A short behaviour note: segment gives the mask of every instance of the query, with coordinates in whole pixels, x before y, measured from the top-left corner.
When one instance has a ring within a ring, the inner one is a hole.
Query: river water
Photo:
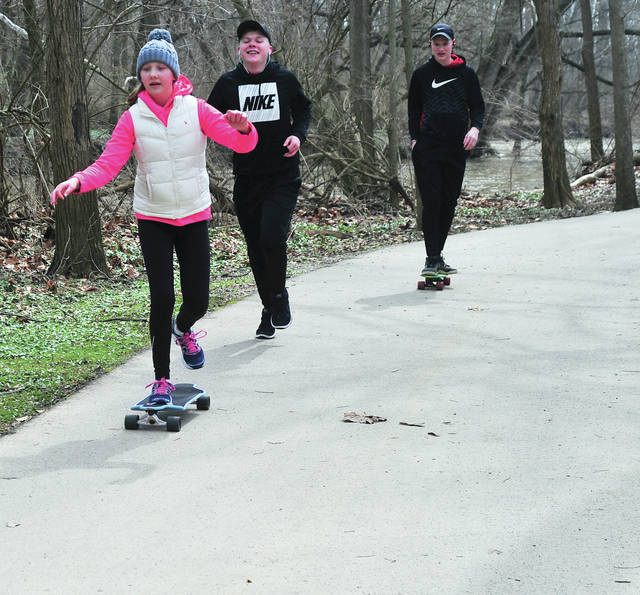
[[[463,187],[463,191],[474,193],[490,194],[494,192],[503,193],[538,190],[543,188],[543,178],[541,152],[541,146],[539,142],[523,142],[521,153],[518,158],[514,158],[512,152],[513,142],[501,141],[491,141],[491,146],[496,151],[495,155],[468,160]],[[571,182],[579,176],[580,163],[584,160],[589,159],[590,147],[588,139],[572,139],[565,142],[569,177]],[[611,141],[605,141],[605,152],[610,152],[612,147]]]

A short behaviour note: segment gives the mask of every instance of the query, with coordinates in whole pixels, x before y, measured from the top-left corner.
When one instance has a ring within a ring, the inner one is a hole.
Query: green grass
[[[130,283],[104,284],[88,291],[86,282],[70,282],[57,286],[57,294],[32,288],[7,291],[7,281],[4,285],[0,331],[0,429],[11,421],[35,414],[59,400],[75,388],[117,365],[148,343],[146,317],[147,287],[142,281]]]
[[[107,260],[113,272],[113,280],[48,280],[42,276],[0,271],[0,433],[10,430],[13,425],[41,412],[75,391],[81,386],[119,365],[148,345],[148,290],[134,225],[123,223],[105,229],[104,244]],[[365,225],[356,221],[316,224],[298,223],[290,242],[289,274],[293,275],[308,270],[310,264],[335,260],[338,256],[402,240],[392,237],[402,220],[383,217]],[[232,227],[211,229],[211,266],[210,309],[222,307],[255,291],[245,245],[240,229]],[[179,273],[175,268],[176,312],[180,302]],[[319,230],[332,230],[346,235],[341,238],[319,234]],[[28,246],[21,259],[25,260],[32,250]],[[152,366],[149,360],[149,381],[152,381]],[[39,235],[28,229],[33,237]]]

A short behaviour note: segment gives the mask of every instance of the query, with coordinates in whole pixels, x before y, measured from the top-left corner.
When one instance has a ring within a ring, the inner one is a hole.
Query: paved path
[[[419,243],[377,251],[291,280],[295,324],[270,342],[252,339],[260,311],[256,296],[216,312],[205,320],[207,368],[192,373],[177,366],[173,381],[195,381],[213,394],[211,411],[190,413],[178,434],[155,429],[123,431],[122,418],[149,378],[150,353],[146,351],[0,441],[0,591],[7,593],[456,593],[640,593],[640,210],[456,235],[449,239],[447,258],[463,270],[445,291],[416,291],[416,272],[424,257]],[[342,423],[343,413],[351,411],[387,417],[388,422],[369,425]]]

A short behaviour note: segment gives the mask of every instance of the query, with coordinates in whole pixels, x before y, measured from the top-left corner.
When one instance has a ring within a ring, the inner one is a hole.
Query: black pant
[[[207,220],[183,226],[178,226],[147,220],[138,220],[138,228],[141,246],[148,277],[151,304],[149,324],[155,379],[170,378],[170,354],[172,331],[172,321],[175,302],[173,264],[173,253],[175,248],[180,270],[180,283],[183,301],[176,318],[176,325],[180,331],[188,331],[196,321],[204,316],[207,310],[209,297],[210,251]]]
[[[287,242],[292,218],[301,184],[301,179],[297,174],[293,176],[280,176],[257,178],[250,178],[243,176],[236,176],[233,195],[236,214],[247,244],[248,255],[256,284],[263,306],[267,308],[271,307],[274,295],[282,292],[285,288],[287,264]]]
[[[460,194],[465,171],[466,161],[466,154],[441,155],[427,151],[423,151],[418,143],[414,148],[412,155],[417,182],[423,204],[422,219],[423,233],[427,256],[436,257],[440,255],[444,247],[454,216],[458,198]]]

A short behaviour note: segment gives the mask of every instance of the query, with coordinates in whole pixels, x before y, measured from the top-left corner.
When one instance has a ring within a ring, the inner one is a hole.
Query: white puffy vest
[[[134,150],[138,163],[134,189],[134,212],[149,216],[173,219],[186,217],[206,209],[210,204],[209,180],[206,168],[206,137],[200,128],[196,98],[190,95],[175,97],[166,128],[143,101],[139,101],[129,108],[135,131]]]

